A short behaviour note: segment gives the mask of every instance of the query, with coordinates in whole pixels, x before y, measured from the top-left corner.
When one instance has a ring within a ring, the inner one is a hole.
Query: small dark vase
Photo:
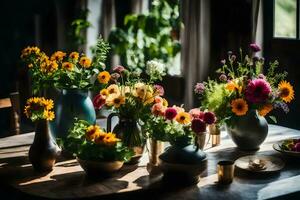
[[[109,133],[111,130],[111,121],[112,117],[117,116],[119,116],[119,122],[114,128],[112,132],[116,134],[118,136],[117,137],[121,138],[123,143],[134,151],[134,155],[131,159],[127,164],[135,164],[139,162],[143,154],[145,144],[145,140],[142,134],[141,128],[138,123],[136,119],[124,117],[125,116],[120,116],[115,113],[113,113],[108,116],[107,125],[107,129]]]
[[[34,169],[41,172],[51,171],[60,152],[60,150],[55,141],[52,137],[49,131],[49,128],[48,121],[44,120],[41,120],[36,123],[35,135],[33,143],[30,148],[29,151],[29,159],[32,164]]]
[[[72,127],[75,119],[76,118],[83,120],[85,120],[91,124],[95,124],[96,120],[96,115],[94,107],[92,102],[89,96],[87,91],[85,91],[74,89],[68,90],[63,90],[57,101],[55,105],[55,110],[56,116],[53,122],[50,123],[51,131],[54,137],[59,138],[64,138],[68,135],[68,130]]]
[[[229,134],[233,141],[237,146],[239,149],[247,151],[257,150],[264,141],[266,139],[268,132],[268,124],[265,118],[259,115],[258,114],[256,110],[251,110],[245,115],[237,118],[231,126],[226,126],[228,134]]]

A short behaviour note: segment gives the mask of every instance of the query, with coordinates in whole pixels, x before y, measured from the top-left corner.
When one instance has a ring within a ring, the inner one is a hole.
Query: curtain
[[[207,78],[209,70],[210,52],[210,0],[182,0],[182,16],[184,25],[184,29],[182,35],[182,41],[181,62],[182,70],[185,80],[185,84],[184,101],[185,107],[189,109],[193,107],[194,103],[194,91],[193,89],[196,82],[205,80]]]
[[[148,11],[149,7],[149,0],[131,0],[131,9],[132,13],[146,13],[144,12]]]
[[[101,21],[100,32],[104,39],[107,39],[112,28],[115,27],[116,23],[115,4],[115,0],[102,0],[102,4]]]

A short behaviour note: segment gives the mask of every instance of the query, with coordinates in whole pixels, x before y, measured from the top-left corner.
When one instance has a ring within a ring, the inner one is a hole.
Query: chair
[[[11,108],[10,113],[10,131],[9,135],[15,135],[20,134],[20,110],[19,93],[17,92],[13,92],[15,93],[10,93],[10,97],[8,98],[6,98],[0,99],[0,109],[7,108]]]

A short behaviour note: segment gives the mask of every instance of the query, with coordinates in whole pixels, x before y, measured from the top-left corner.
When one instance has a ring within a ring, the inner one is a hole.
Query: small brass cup
[[[221,184],[229,184],[233,181],[234,173],[234,162],[232,161],[221,161],[217,164],[218,182]]]

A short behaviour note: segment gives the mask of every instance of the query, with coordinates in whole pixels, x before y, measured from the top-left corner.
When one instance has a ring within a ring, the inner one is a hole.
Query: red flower
[[[216,118],[214,113],[212,112],[205,112],[203,116],[203,121],[208,124],[211,125],[209,124],[214,124],[216,122]]]
[[[100,109],[101,109],[106,102],[105,97],[103,95],[99,94],[95,96],[93,100],[93,102],[94,108],[99,110]]]
[[[261,49],[257,44],[253,43],[251,44],[250,45],[250,49],[254,52],[259,52]]]
[[[202,120],[198,118],[196,118],[192,120],[191,128],[195,133],[199,133],[207,131],[206,130],[206,123]]]
[[[171,120],[175,118],[177,114],[177,112],[175,108],[169,107],[171,108],[167,108],[165,111],[165,118],[169,120]]]

